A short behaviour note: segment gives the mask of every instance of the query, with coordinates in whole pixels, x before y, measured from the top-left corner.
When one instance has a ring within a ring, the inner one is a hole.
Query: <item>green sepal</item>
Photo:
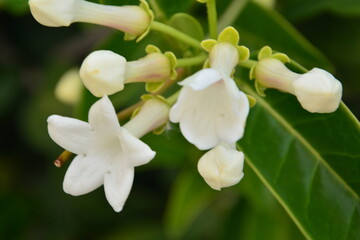
[[[171,70],[170,77],[171,80],[175,80],[177,77],[177,73],[175,69],[176,69],[177,63],[177,59],[173,52],[168,51],[163,54],[169,59],[170,65]]]
[[[161,126],[153,130],[152,133],[156,135],[160,135],[161,134],[167,129],[168,123],[166,123]]]
[[[213,39],[209,39],[201,41],[201,45],[200,43],[201,46],[205,51],[210,52],[210,51],[217,43],[217,41]]]
[[[257,92],[260,96],[265,97],[266,95],[265,93],[266,87],[265,87],[262,85],[257,81],[255,81],[255,88]]]
[[[124,39],[126,41],[130,41],[136,39],[137,36],[132,34],[128,33],[125,32]]]
[[[136,108],[132,113],[130,119],[133,119],[140,111],[142,107],[141,105],[140,107]]]
[[[236,46],[237,50],[238,50],[239,60],[240,61],[245,61],[249,59],[250,55],[250,50],[246,47],[242,45],[243,46]]]
[[[263,46],[265,47],[262,47],[258,54],[258,60],[265,59],[263,58],[268,58],[272,56],[272,51],[271,47],[267,46]]]
[[[276,59],[282,62],[283,64],[288,63],[291,61],[289,57],[286,54],[282,53],[276,53],[271,56],[271,57]]]
[[[142,98],[140,99],[146,102],[147,101],[153,99],[159,100],[165,103],[170,106],[170,104],[166,98],[165,98],[161,95],[143,94],[145,95],[143,95],[139,98]]]
[[[146,82],[145,87],[146,91],[152,93],[154,93],[158,91],[162,88],[165,83],[166,82],[163,81],[159,82]]]
[[[255,79],[255,71],[256,65],[254,65],[254,66],[250,68],[249,77],[250,81],[251,80]]]
[[[218,42],[228,42],[235,46],[237,46],[239,42],[240,38],[238,31],[233,27],[230,26],[226,28],[219,34],[218,38]]]
[[[251,108],[255,106],[257,102],[256,98],[255,98],[252,96],[248,94],[246,94],[248,99],[250,108]]]
[[[210,68],[210,62],[208,57],[204,62],[203,67],[203,69],[208,68]]]
[[[136,41],[137,42],[141,41],[150,31],[150,27],[152,22],[153,22],[154,18],[154,14],[152,10],[150,9],[149,5],[146,0],[140,0],[140,4],[139,6],[145,10],[148,14],[150,18],[149,24],[146,30],[141,34],[139,36]]]
[[[145,51],[147,54],[154,53],[161,53],[161,50],[157,47],[154,45],[150,44],[146,46]]]

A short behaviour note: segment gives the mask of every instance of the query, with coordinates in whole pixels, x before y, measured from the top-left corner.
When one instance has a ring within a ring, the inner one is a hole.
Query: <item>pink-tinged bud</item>
[[[146,3],[142,2],[142,5],[138,6],[114,6],[98,4],[82,0],[29,0],[30,11],[36,20],[43,25],[51,27],[69,26],[72,22],[84,22],[102,25],[114,28],[122,31],[128,34],[128,38],[132,38],[144,34],[147,30],[152,20],[152,14]]]

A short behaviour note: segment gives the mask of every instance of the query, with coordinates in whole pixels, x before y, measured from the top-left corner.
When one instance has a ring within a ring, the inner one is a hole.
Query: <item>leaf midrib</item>
[[[315,150],[305,138],[292,126],[272,107],[265,101],[257,95],[255,91],[253,91],[247,84],[244,88],[244,90],[249,93],[256,98],[257,102],[263,106],[274,118],[278,120],[278,122],[294,136],[294,138],[298,140],[305,148],[309,150],[309,152],[313,154],[314,156],[330,173],[332,175],[338,180],[341,185],[343,185],[346,190],[350,192],[353,197],[358,200],[360,200],[359,196],[346,182],[325,160],[320,154],[319,152]]]

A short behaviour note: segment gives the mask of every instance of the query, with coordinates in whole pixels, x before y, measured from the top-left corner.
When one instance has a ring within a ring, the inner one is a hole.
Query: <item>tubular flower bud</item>
[[[152,14],[145,2],[144,2],[139,6],[113,6],[98,4],[82,0],[29,0],[30,10],[33,16],[40,24],[51,27],[69,26],[72,22],[84,22],[102,25],[114,28],[122,31],[134,37],[138,36],[146,32],[152,20]]]
[[[198,163],[198,170],[200,174],[204,179],[208,185],[212,188],[216,190],[221,190],[221,188],[226,187],[232,186],[238,183],[243,177],[244,154],[236,150],[235,147],[222,143],[217,146],[203,155],[200,159]]]
[[[342,91],[342,85],[334,76],[324,70],[318,68],[314,68],[309,72],[302,74],[295,73],[290,70],[279,60],[272,58],[264,58],[259,61],[255,68],[255,78],[258,83],[264,87],[277,89],[281,91],[290,93],[296,96],[299,102],[304,109],[310,112],[325,113],[330,113],[335,111],[338,107],[341,101]]]
[[[80,69],[80,76],[86,88],[94,95],[101,98],[104,95],[110,95],[120,91],[124,88],[124,83],[141,82],[159,82],[167,80],[171,77],[172,69],[173,68],[168,57],[164,54],[158,53],[151,53],[144,57],[136,61],[127,62],[124,57],[108,50],[101,50],[91,53],[84,61]]]
[[[143,98],[145,102],[144,104],[132,119],[123,126],[126,129],[134,135],[140,138],[150,132],[159,128],[163,126],[168,122],[168,118],[170,107],[166,100],[159,96],[155,97],[150,95],[144,95]]]

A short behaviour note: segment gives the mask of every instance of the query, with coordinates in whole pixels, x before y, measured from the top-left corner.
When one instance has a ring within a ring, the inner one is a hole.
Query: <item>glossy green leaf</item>
[[[315,66],[331,70],[332,66],[330,63],[319,50],[318,50],[307,40],[283,17],[275,11],[261,6],[249,0],[248,2],[234,23],[240,34],[241,44],[243,44],[254,49],[259,49],[266,45],[277,51],[285,53],[291,58],[300,62],[305,66],[309,68]]]
[[[307,18],[319,13],[327,12],[331,12],[337,14],[347,16],[360,16],[360,1],[356,0],[296,0],[290,1],[282,1],[281,6],[284,14],[292,20],[297,20]]]
[[[202,40],[204,39],[204,32],[202,27],[199,22],[195,18],[188,14],[182,13],[177,13],[171,17],[168,24],[183,32],[195,38],[195,39]]]
[[[216,191],[212,190],[202,179],[195,169],[191,171],[184,171],[177,179],[172,189],[172,192],[165,218],[165,225],[166,235],[168,239],[180,239],[199,216],[214,200],[216,196]]]
[[[285,209],[303,233],[309,239],[345,239],[360,239],[360,195],[360,127],[358,122],[343,103],[336,112],[329,114],[312,114],[302,109],[294,96],[273,90],[267,90],[267,97],[263,98],[256,94],[255,90],[247,85],[242,88],[257,99],[257,105],[252,109],[246,125],[245,136],[239,143],[246,156],[247,162],[269,189]]]

